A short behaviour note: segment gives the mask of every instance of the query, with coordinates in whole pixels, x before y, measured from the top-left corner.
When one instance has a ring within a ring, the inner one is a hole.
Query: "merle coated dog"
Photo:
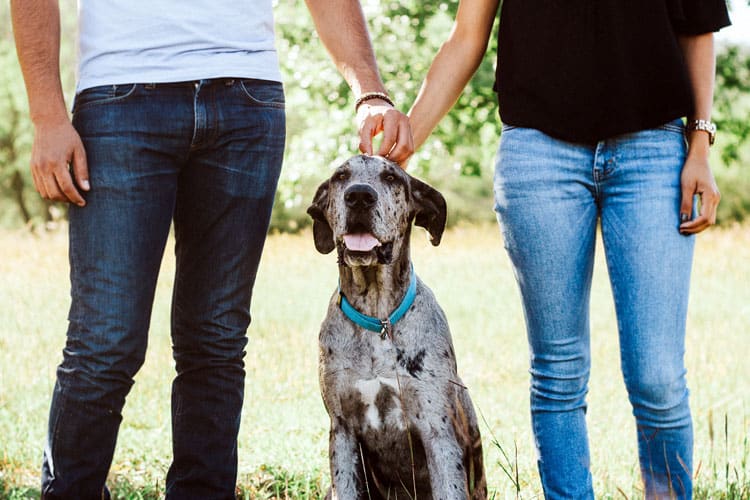
[[[334,293],[320,331],[319,373],[322,396],[331,421],[329,452],[332,486],[327,498],[343,500],[405,498],[434,499],[485,499],[487,494],[483,466],[482,447],[476,416],[467,390],[459,378],[448,323],[431,290],[414,273],[409,253],[412,222],[428,230],[433,245],[439,244],[446,223],[446,201],[438,191],[403,171],[399,166],[381,157],[356,156],[343,163],[318,189],[308,213],[312,216],[315,247],[322,253],[338,251],[339,289]]]

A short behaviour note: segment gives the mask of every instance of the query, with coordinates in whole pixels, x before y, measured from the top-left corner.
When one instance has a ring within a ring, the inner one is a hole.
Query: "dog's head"
[[[444,231],[446,219],[446,204],[442,194],[425,183],[409,175],[396,164],[384,158],[360,155],[348,160],[336,169],[331,177],[320,185],[307,212],[314,220],[313,231],[316,248],[322,253],[328,253],[338,247],[340,262],[350,266],[370,266],[378,264],[388,264],[407,247],[412,222],[428,230],[433,245],[438,245]]]

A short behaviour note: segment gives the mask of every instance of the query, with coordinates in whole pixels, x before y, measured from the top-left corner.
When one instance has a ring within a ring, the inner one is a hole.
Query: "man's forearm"
[[[359,2],[351,0],[305,0],[311,14],[320,38],[330,54],[332,59],[356,96],[366,92],[384,92],[385,88],[379,75],[372,45],[369,37],[365,19]]]
[[[58,0],[11,0],[11,12],[16,49],[24,78],[28,95],[32,122],[52,122],[68,118],[60,78],[59,65],[60,37],[60,16]]]

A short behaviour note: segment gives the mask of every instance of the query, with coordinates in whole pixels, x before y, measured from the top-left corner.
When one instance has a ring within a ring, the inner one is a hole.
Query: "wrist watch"
[[[693,120],[687,120],[686,131],[703,131],[709,134],[709,145],[713,145],[714,143],[717,129],[716,125],[712,122],[708,120],[698,119]]]

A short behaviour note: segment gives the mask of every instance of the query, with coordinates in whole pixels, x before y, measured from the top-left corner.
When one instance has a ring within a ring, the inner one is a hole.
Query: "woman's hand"
[[[708,160],[708,140],[704,133],[695,130],[691,135],[700,134],[696,137],[691,137],[691,147],[682,170],[681,178],[682,196],[680,211],[681,222],[679,230],[682,234],[696,234],[715,224],[717,208],[721,196],[710,167]],[[692,220],[693,206],[696,194],[700,200],[698,216]]]

